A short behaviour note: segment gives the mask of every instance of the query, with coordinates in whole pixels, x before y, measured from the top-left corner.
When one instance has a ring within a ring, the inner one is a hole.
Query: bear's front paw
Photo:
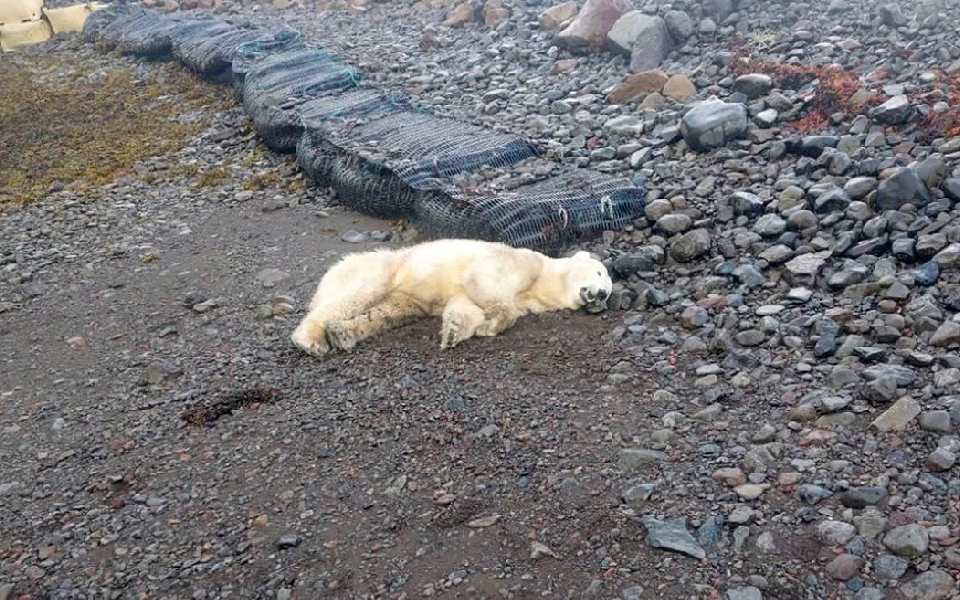
[[[348,351],[354,348],[357,343],[356,335],[352,329],[339,322],[327,323],[325,327],[327,339],[330,345],[334,348],[344,351]]]
[[[297,328],[290,338],[293,344],[309,355],[316,357],[321,357],[329,352],[330,348],[326,341],[325,337],[321,336],[318,338],[309,335],[308,332],[301,328]]]

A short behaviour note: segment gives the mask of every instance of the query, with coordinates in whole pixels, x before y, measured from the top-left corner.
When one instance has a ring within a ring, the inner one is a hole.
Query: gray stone
[[[731,588],[726,593],[726,600],[763,600],[763,596],[760,590],[753,586],[744,586],[746,587]]]
[[[785,266],[789,275],[790,280],[793,285],[809,285],[813,284],[817,275],[831,254],[828,250],[823,252],[802,254],[791,259]]]
[[[891,175],[880,182],[877,193],[877,205],[880,210],[897,210],[907,203],[925,207],[932,199],[926,185],[914,169],[902,167],[895,169]]]
[[[685,517],[663,521],[652,518],[643,518],[643,524],[647,531],[646,543],[650,546],[679,552],[698,559],[705,559],[705,551],[687,529]]]
[[[657,221],[655,225],[657,229],[666,233],[671,234],[681,233],[687,231],[692,225],[693,221],[688,215],[680,213],[674,213],[663,216]]]
[[[877,505],[883,502],[887,497],[887,492],[885,488],[877,486],[862,486],[849,489],[842,493],[839,498],[842,505],[849,508],[859,509],[863,509],[868,506]]]
[[[875,559],[873,565],[873,569],[875,576],[881,579],[894,580],[898,579],[904,575],[909,565],[908,561],[900,557],[888,554],[884,554]]]
[[[667,461],[667,456],[662,452],[646,449],[624,449],[620,451],[618,467],[621,471],[628,472],[634,471],[643,466],[650,464],[658,464]]]
[[[810,505],[816,505],[821,501],[833,495],[833,493],[829,490],[820,486],[812,484],[801,484],[797,490],[797,497],[804,503]]]
[[[676,261],[682,263],[690,262],[706,253],[710,248],[712,240],[709,232],[705,229],[696,229],[675,237],[671,241],[669,249],[670,256]]]
[[[890,99],[881,105],[873,109],[870,114],[873,119],[880,123],[888,125],[901,125],[907,123],[912,118],[915,113],[915,109],[910,103],[909,98],[905,95],[899,95]]]
[[[939,472],[949,471],[957,462],[957,458],[956,454],[944,448],[938,448],[929,455],[926,462],[927,467],[930,471]]]
[[[940,569],[933,569],[919,575],[899,588],[901,595],[907,600],[939,600],[954,597],[953,595],[960,586],[948,572]]]
[[[918,402],[910,397],[906,396],[899,400],[873,421],[872,426],[879,431],[884,432],[897,431],[901,431],[911,422],[915,419],[920,412],[920,406]]]
[[[672,37],[677,43],[682,43],[695,32],[695,24],[686,12],[678,10],[670,10],[665,13],[663,18]]]
[[[934,258],[935,261],[943,267],[952,266],[960,266],[960,242],[956,243],[952,243],[937,254]]]
[[[751,193],[743,191],[737,191],[732,194],[730,198],[730,204],[733,206],[735,214],[753,217],[763,214],[764,209],[764,204],[760,197]]]
[[[682,117],[680,131],[689,147],[696,151],[706,151],[726,145],[729,141],[744,138],[747,132],[748,124],[748,116],[746,107],[741,104],[727,103],[715,98],[693,104],[692,108]]]
[[[633,508],[638,509],[651,498],[656,489],[656,485],[648,483],[641,483],[628,486],[623,492],[621,496],[624,503]]]
[[[919,557],[927,553],[929,544],[929,537],[926,529],[918,524],[910,524],[893,528],[883,537],[883,545],[896,555],[911,558]]]
[[[631,56],[630,71],[635,73],[657,68],[672,50],[672,39],[663,18],[643,14],[639,11],[631,11],[623,16],[614,26],[608,35],[612,49]]]
[[[938,347],[946,347],[955,344],[960,343],[960,323],[953,321],[945,321],[932,335],[929,342],[931,346]]]
[[[840,546],[845,544],[853,538],[856,532],[855,526],[841,521],[828,520],[820,523],[817,527],[817,535],[821,542],[826,545],[835,546]]]
[[[766,94],[772,89],[773,83],[772,78],[768,75],[757,73],[743,75],[737,78],[734,83],[734,91],[742,93],[750,99],[756,99]]]
[[[294,534],[289,534],[280,537],[276,543],[278,549],[284,549],[296,547],[300,545],[303,539],[299,536]]]
[[[774,214],[765,214],[758,219],[753,227],[753,231],[765,237],[777,237],[786,230],[787,222],[778,215]]]
[[[643,120],[637,116],[629,115],[621,115],[610,119],[605,122],[603,126],[604,130],[610,134],[622,136],[639,136],[644,133],[646,126]]]
[[[826,572],[833,578],[840,581],[847,581],[859,574],[864,565],[864,561],[861,557],[851,554],[840,554],[827,564],[826,568]]]
[[[943,433],[951,433],[953,429],[949,412],[945,410],[934,410],[932,411],[924,411],[920,416],[919,423],[922,430]]]

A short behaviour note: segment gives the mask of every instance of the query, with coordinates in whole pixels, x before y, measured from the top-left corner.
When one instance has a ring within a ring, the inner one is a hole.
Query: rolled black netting
[[[299,111],[302,124],[307,130],[319,132],[324,130],[332,120],[371,118],[376,118],[397,112],[414,110],[409,98],[403,94],[389,92],[373,87],[359,87],[340,93],[313,98],[303,103]]]
[[[238,98],[242,100],[243,88],[247,72],[255,65],[268,57],[304,48],[304,44],[301,32],[291,29],[281,29],[270,38],[254,40],[240,44],[235,50],[232,61],[231,68],[233,88]]]
[[[95,43],[99,42],[104,31],[106,29],[123,17],[130,11],[130,7],[123,5],[117,5],[115,4],[95,11],[88,15],[84,23],[81,35],[83,40],[88,43]]]
[[[550,252],[556,251],[568,244],[592,237],[606,230],[617,230],[643,214],[645,190],[625,179],[587,170],[574,168],[547,179],[498,193],[481,195],[461,191],[452,198],[425,197],[418,200],[415,207],[418,226],[425,234],[434,237],[472,238],[503,242],[512,246],[532,248]]]
[[[97,11],[86,20],[82,37],[102,49],[116,49],[146,58],[173,57],[209,81],[229,82],[266,145],[279,152],[296,148],[298,164],[313,181],[336,189],[344,205],[364,213],[386,218],[416,217],[421,230],[429,236],[483,239],[553,253],[566,245],[608,230],[620,229],[643,212],[645,190],[627,180],[587,170],[564,168],[539,158],[539,150],[524,138],[434,115],[417,108],[408,97],[360,84],[358,71],[326,51],[306,45],[299,30],[262,30],[237,26],[218,19],[174,16],[123,4]]]
[[[123,33],[129,28],[136,28],[139,23],[151,24],[156,22],[156,14],[138,7],[123,7],[112,9],[106,9],[114,16],[107,24],[96,20],[90,23],[90,29],[86,30],[87,24],[86,22],[84,38],[92,38],[100,50],[111,50],[117,47],[121,40]],[[109,13],[105,13],[100,17],[105,18]]]
[[[298,147],[298,160],[305,172],[316,182],[335,188],[346,205],[364,213],[389,218],[412,215],[415,203],[422,198],[446,198],[448,191],[454,190],[453,177],[482,170],[508,167],[538,154],[538,149],[519,136],[501,133],[423,112],[399,110],[364,122],[346,120],[308,128]]]
[[[271,34],[261,30],[245,28],[232,28],[218,34],[187,37],[178,41],[173,47],[173,54],[182,64],[201,77],[209,81],[224,83],[229,82],[231,77],[231,66],[238,47],[245,43],[265,38]]]
[[[243,103],[245,111],[253,121],[255,129],[268,147],[277,152],[293,152],[303,131],[299,108],[307,100],[356,87],[359,81],[359,72],[326,52],[316,49],[302,49],[269,57],[252,67],[246,74],[243,89]]]

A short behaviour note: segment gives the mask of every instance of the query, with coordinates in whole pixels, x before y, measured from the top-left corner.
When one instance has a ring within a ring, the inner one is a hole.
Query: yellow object
[[[0,50],[7,52],[19,47],[48,41],[52,37],[53,32],[49,23],[43,19],[31,22],[25,22],[0,26]]]
[[[43,0],[0,0],[0,26],[4,25],[17,24],[26,21],[36,21],[40,19],[43,5]]]
[[[49,22],[55,35],[64,32],[76,32],[82,30],[87,16],[94,10],[89,4],[78,4],[72,6],[52,9],[44,8],[43,11],[44,16]]]

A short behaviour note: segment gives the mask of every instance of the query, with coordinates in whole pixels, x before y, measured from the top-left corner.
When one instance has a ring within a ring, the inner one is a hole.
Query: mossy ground
[[[161,64],[151,68],[145,81],[131,67],[118,65],[103,68],[109,61],[80,60],[67,51],[21,55],[15,60],[0,61],[0,204],[32,202],[59,187],[81,191],[104,185],[131,171],[135,165],[150,157],[162,156],[180,149],[207,125],[205,118],[185,120],[182,115],[197,111],[214,111],[229,105],[229,92],[216,86],[204,85],[176,64]]]

